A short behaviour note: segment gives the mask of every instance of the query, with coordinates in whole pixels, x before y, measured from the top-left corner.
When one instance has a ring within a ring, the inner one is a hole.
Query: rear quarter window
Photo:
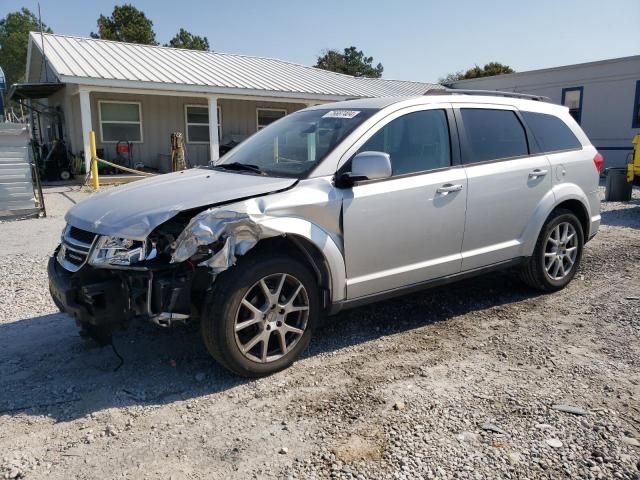
[[[510,110],[462,108],[461,114],[468,146],[468,150],[464,163],[475,163],[524,156],[528,155],[528,143],[524,128],[515,113]]]
[[[539,145],[543,152],[550,152],[566,150],[581,149],[582,145],[567,125],[560,118],[547,114],[523,111],[521,113],[526,123]]]

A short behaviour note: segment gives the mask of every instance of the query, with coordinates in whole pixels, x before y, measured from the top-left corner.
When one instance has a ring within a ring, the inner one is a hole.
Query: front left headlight
[[[146,259],[146,241],[141,241],[114,237],[106,236],[101,236],[96,242],[92,250],[89,260],[89,264],[96,267],[115,266],[129,266]]]

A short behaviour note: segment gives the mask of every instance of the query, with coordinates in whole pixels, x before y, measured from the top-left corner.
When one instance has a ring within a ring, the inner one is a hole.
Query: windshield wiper
[[[264,175],[265,173],[259,166],[251,164],[245,164],[237,162],[233,162],[229,163],[224,163],[213,166],[212,168],[219,168],[223,169],[240,171],[245,170],[243,171],[248,171]]]

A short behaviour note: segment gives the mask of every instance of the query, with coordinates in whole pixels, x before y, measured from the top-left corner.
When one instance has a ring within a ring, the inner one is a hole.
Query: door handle
[[[534,169],[533,171],[529,172],[529,178],[533,178],[544,177],[548,172],[547,170],[543,169]]]
[[[448,193],[461,191],[463,187],[461,184],[449,184],[449,183],[443,185],[436,190],[437,193],[444,194],[448,194]]]

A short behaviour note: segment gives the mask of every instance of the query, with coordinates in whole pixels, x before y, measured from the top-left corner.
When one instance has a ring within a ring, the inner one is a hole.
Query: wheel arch
[[[585,241],[589,236],[589,225],[590,227],[589,217],[586,206],[578,199],[573,198],[571,199],[567,199],[559,203],[555,206],[554,210],[565,209],[570,211],[575,214],[578,219],[579,220],[583,230],[583,234]]]
[[[338,243],[324,230],[311,222],[298,218],[286,218],[280,217],[259,222],[266,227],[281,232],[280,236],[261,239],[254,248],[267,249],[274,251],[294,252],[306,263],[310,266],[317,278],[322,289],[326,291],[327,295],[323,302],[326,307],[345,298],[346,283],[345,264],[343,255]]]
[[[253,254],[261,254],[268,255],[271,253],[280,253],[284,252],[295,257],[309,267],[312,271],[323,294],[322,299],[323,308],[327,308],[331,302],[332,282],[330,267],[324,255],[320,249],[308,239],[296,234],[288,234],[278,237],[272,237],[261,240],[253,249]]]
[[[556,210],[560,208],[564,208],[573,212],[579,220],[582,227],[585,241],[589,238],[590,222],[589,211],[588,207],[589,203],[587,197],[581,189],[576,184],[563,184],[555,187],[546,194],[538,205],[527,228],[524,233],[523,240],[522,254],[527,257],[532,255],[536,242],[545,223],[551,214]]]

